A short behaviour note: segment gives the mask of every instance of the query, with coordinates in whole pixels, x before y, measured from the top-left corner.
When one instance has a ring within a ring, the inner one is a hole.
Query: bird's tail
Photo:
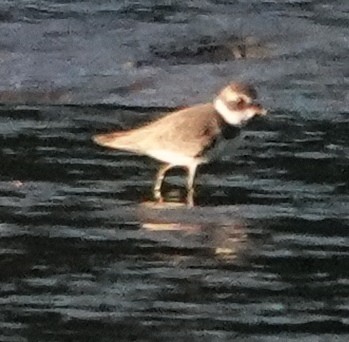
[[[103,134],[98,134],[93,136],[92,139],[95,143],[102,146],[116,149],[131,150],[133,149],[131,145],[132,145],[131,141],[129,141],[128,136],[129,136],[129,132],[125,131],[127,132],[118,132]]]

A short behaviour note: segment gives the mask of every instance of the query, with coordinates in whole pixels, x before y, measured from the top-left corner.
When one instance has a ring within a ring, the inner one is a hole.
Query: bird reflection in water
[[[157,202],[145,202],[140,205],[137,212],[141,226],[145,231],[147,236],[152,240],[162,242],[166,241],[166,245],[175,248],[195,250],[199,253],[204,255],[227,260],[235,259],[243,254],[243,252],[250,248],[252,244],[249,240],[248,231],[248,222],[244,219],[238,217],[238,210],[235,206],[217,207],[196,207],[188,208],[186,202],[166,202],[161,203]]]

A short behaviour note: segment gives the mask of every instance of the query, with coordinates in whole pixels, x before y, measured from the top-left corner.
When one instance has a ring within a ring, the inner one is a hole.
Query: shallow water
[[[110,1],[105,5],[83,2],[26,1],[20,6],[6,0],[0,7],[1,55],[0,106],[0,341],[7,341],[130,341],[198,340],[203,341],[347,341],[349,337],[349,191],[349,133],[347,67],[347,34],[348,6],[345,1],[318,1],[246,2],[204,1],[156,7],[151,0],[143,3]],[[94,133],[131,127],[172,108],[208,99],[212,93],[237,75],[255,82],[261,94],[260,101],[270,109],[269,116],[246,127],[241,146],[218,162],[199,168],[194,208],[182,206],[184,177],[180,169],[171,173],[164,187],[167,203],[160,205],[152,202],[151,188],[158,165],[154,160],[94,146],[90,138]],[[259,43],[248,40],[245,56],[228,55],[227,40],[236,47],[251,34]],[[11,40],[15,31],[20,40]],[[246,15],[254,19],[247,24]],[[65,65],[68,55],[72,62]]]
[[[89,140],[94,131],[120,124],[134,125],[140,113],[114,109],[78,107],[1,109],[2,144],[1,219],[1,284],[2,340],[21,339],[49,341],[73,336],[74,340],[99,339],[104,340],[141,338],[147,340],[170,338],[176,340],[188,338],[212,340],[220,339],[277,340],[300,338],[313,341],[319,334],[331,340],[336,336],[344,341],[348,333],[348,217],[348,122],[316,122],[287,120],[288,113],[273,113],[269,118],[246,130],[242,145],[236,152],[219,162],[200,168],[194,208],[190,209],[178,203],[184,181],[180,172],[169,177],[165,189],[167,200],[176,203],[160,206],[151,202],[151,187],[157,164],[145,158],[95,147]]]

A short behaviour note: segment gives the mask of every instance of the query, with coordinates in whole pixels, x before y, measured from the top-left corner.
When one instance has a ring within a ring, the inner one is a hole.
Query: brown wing
[[[181,110],[165,116],[146,125],[139,128],[128,131],[97,135],[93,139],[96,143],[113,148],[127,150],[139,153],[143,153],[153,149],[169,149],[175,152],[182,152],[184,149],[189,156],[198,156],[204,150],[213,143],[216,137],[221,132],[220,125],[222,119],[211,104],[202,104],[196,106]]]
[[[176,153],[185,150],[188,156],[197,156],[212,143],[220,132],[220,116],[216,112],[211,104],[205,104],[199,105],[170,114],[153,122],[142,128],[134,130],[130,132],[129,138],[137,142],[139,150],[163,149],[165,150],[169,149]]]

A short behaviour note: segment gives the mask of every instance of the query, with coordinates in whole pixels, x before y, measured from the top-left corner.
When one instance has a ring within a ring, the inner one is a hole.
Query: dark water
[[[7,0],[0,5],[0,96],[3,104],[0,109],[0,341],[296,341],[349,341],[349,203],[348,28],[348,6],[346,1],[245,1],[230,3],[226,1],[168,2],[161,6],[154,2],[106,2],[24,1],[21,5]],[[194,208],[182,206],[184,178],[180,171],[171,173],[165,186],[167,204],[157,205],[152,202],[151,190],[158,163],[146,158],[100,148],[92,144],[90,137],[97,132],[131,127],[171,107],[209,99],[213,92],[237,75],[256,84],[261,94],[261,102],[271,110],[268,117],[246,128],[241,147],[218,162],[199,168]]]
[[[96,128],[110,127],[112,120],[117,128],[124,119],[129,125],[138,119],[139,114],[116,109],[52,107],[35,109],[1,109],[2,138],[1,225],[1,310],[2,340],[55,341],[70,337],[75,341],[98,340],[181,340],[185,339],[224,340],[317,340],[316,336],[322,336],[324,340],[346,340],[349,332],[348,319],[349,310],[348,181],[348,120],[337,122],[298,121],[288,119],[291,113],[272,113],[271,118],[246,131],[244,145],[232,156],[228,156],[221,162],[201,168],[198,180],[196,206],[190,209],[176,205],[159,206],[149,203],[156,164],[144,158],[97,148],[88,140]],[[184,178],[174,173],[166,187],[167,197],[176,197]]]

